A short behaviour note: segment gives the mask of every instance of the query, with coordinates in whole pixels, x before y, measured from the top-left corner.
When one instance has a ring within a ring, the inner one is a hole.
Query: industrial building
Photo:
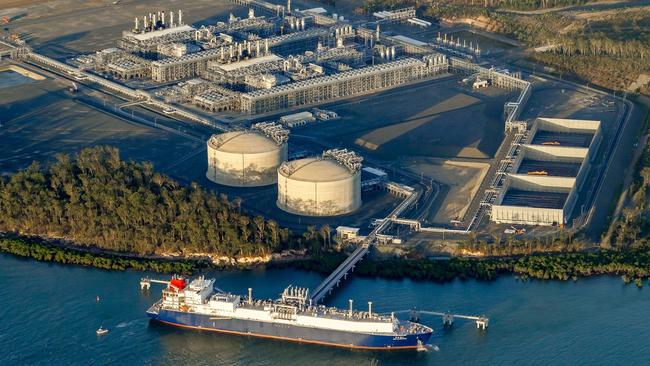
[[[106,76],[126,81],[136,80],[150,87],[164,86],[155,93],[165,96],[166,103],[193,104],[209,112],[236,111],[251,115],[269,113],[284,109],[315,104],[396,87],[448,71],[449,63],[445,55],[434,50],[425,43],[403,36],[383,36],[378,28],[374,30],[354,26],[339,16],[330,17],[311,11],[297,11],[285,12],[286,7],[260,1],[254,2],[234,1],[249,6],[248,18],[240,18],[231,14],[227,20],[197,27],[183,24],[183,12],[159,11],[135,18],[133,27],[123,32],[116,47],[79,57],[77,63],[84,68]],[[201,79],[200,88],[176,88],[191,79]],[[413,7],[390,13],[413,16]],[[264,12],[264,16],[255,15],[255,9]]]
[[[407,58],[388,63],[357,69],[322,77],[279,86],[273,88],[242,94],[241,99],[241,108],[243,112],[250,114],[258,114],[310,104],[327,102],[339,98],[352,96],[401,85],[447,70],[446,58],[441,57],[431,57],[420,60],[413,58]]]
[[[214,135],[207,141],[208,167],[206,175],[209,180],[219,184],[238,187],[253,187],[274,184],[277,178],[277,169],[287,158],[288,152],[287,141],[289,132],[276,123],[259,123],[252,126],[251,130],[227,132],[222,134]]]
[[[346,214],[356,211],[361,205],[361,166],[362,158],[353,152],[346,150],[333,149],[325,151],[322,156],[307,158],[286,162],[277,170],[278,182],[278,195],[277,204],[280,209],[295,214],[310,216],[330,216]]]
[[[546,118],[538,118],[533,124],[513,163],[512,173],[508,174],[492,208],[491,219],[498,223],[537,225],[567,225],[576,203],[578,193],[586,178],[593,159],[601,142],[600,121]]]
[[[289,128],[292,128],[305,125],[312,122],[316,121],[312,113],[307,111],[296,113],[280,117],[280,123]]]

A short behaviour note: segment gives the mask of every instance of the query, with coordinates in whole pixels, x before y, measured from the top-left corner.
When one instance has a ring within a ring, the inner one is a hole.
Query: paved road
[[[600,186],[593,201],[593,213],[585,231],[588,236],[593,240],[600,240],[600,236],[610,222],[612,210],[614,209],[613,204],[617,195],[622,191],[622,179],[630,169],[635,168],[631,164],[634,153],[634,145],[638,139],[638,134],[643,122],[643,111],[632,103],[628,102],[629,109],[624,119],[618,140],[612,151],[605,171],[601,177]]]

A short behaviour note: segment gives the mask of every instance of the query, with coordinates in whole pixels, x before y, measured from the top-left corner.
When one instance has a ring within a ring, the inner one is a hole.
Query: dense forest
[[[200,260],[188,260],[150,259],[105,253],[95,253],[85,250],[50,245],[45,242],[29,239],[16,237],[12,238],[0,238],[0,251],[22,257],[30,258],[40,261],[89,266],[109,270],[122,270],[131,269],[145,271],[191,275],[203,269],[212,267],[211,263]]]
[[[266,254],[285,248],[293,243],[288,230],[279,227],[275,221],[241,214],[240,199],[229,200],[227,196],[206,191],[194,184],[186,188],[171,179],[154,171],[151,164],[121,160],[117,149],[110,147],[94,147],[82,150],[75,156],[57,155],[56,161],[44,168],[36,163],[8,178],[0,178],[0,231],[68,239],[79,245],[93,246],[107,250],[145,255],[168,253],[206,253],[230,256],[246,256]]]
[[[444,20],[454,22],[466,22],[471,19],[476,28],[495,33],[503,34],[516,39],[531,48],[550,46],[546,52],[530,52],[528,56],[531,60],[548,66],[563,77],[569,75],[614,90],[621,90],[650,94],[650,14],[647,7],[634,7],[597,11],[584,10],[547,12],[543,9],[583,4],[584,0],[449,0],[433,2],[429,1],[365,0],[356,12],[370,14],[376,10],[401,8],[410,5],[416,7],[419,16],[431,20]],[[521,11],[533,10],[524,15],[517,13]]]
[[[417,8],[424,8],[431,6],[463,8],[490,9],[497,8],[519,10],[526,10],[547,9],[551,8],[585,4],[588,0],[446,0],[442,1],[402,0],[364,0],[361,9],[366,12],[372,12],[380,10],[388,10],[402,8],[408,6],[414,6]]]

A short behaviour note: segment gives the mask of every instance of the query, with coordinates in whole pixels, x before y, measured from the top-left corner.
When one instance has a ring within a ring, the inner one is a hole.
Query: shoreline
[[[478,258],[452,257],[448,259],[424,259],[392,258],[384,259],[368,258],[360,263],[354,273],[363,277],[390,279],[409,279],[419,281],[446,282],[457,279],[494,280],[502,275],[513,275],[522,280],[535,279],[564,281],[601,275],[620,276],[625,283],[634,282],[638,287],[642,287],[645,280],[650,279],[650,247],[644,246],[624,251],[604,251],[549,253],[542,253],[523,256]],[[338,252],[327,253],[317,258],[299,258],[276,260],[265,263],[226,265],[219,265],[211,262],[206,259],[147,257],[117,253],[98,252],[80,248],[58,246],[50,244],[44,239],[0,236],[0,252],[44,262],[79,265],[108,270],[132,270],[192,275],[198,272],[210,270],[232,271],[251,270],[256,268],[271,269],[291,269],[328,274],[346,258],[346,254]]]

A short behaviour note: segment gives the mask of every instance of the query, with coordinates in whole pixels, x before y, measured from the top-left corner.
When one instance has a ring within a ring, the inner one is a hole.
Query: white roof
[[[397,40],[411,44],[417,46],[424,46],[427,44],[426,43],[412,38],[401,35],[396,35],[398,36],[391,37]]]
[[[350,232],[355,232],[355,233],[359,231],[361,229],[357,228],[344,226],[338,226],[336,229],[337,232],[343,232],[341,231]]]
[[[380,18],[385,18],[390,16],[394,14],[393,13],[389,11],[378,11],[380,12],[375,12],[374,11],[373,16]]]
[[[110,47],[112,48],[107,48],[100,51],[98,52],[109,54],[107,53],[112,53],[121,52],[121,50],[115,47]]]
[[[274,54],[271,54],[266,56],[258,57],[246,60],[232,63],[228,64],[220,64],[219,68],[227,72],[230,72],[242,68],[258,64],[276,61],[282,60],[283,58]]]
[[[316,14],[323,14],[327,13],[327,10],[321,7],[315,7],[317,8],[312,8],[304,10],[303,12],[310,12]]]
[[[330,159],[324,159],[320,157],[314,157],[284,162],[282,166],[278,172],[287,178],[295,181],[312,182],[333,182],[346,180],[352,178],[354,173],[352,173],[345,167],[334,160]]]
[[[387,176],[387,173],[381,170],[371,167],[363,167],[362,170],[374,175],[381,176]]]
[[[212,135],[208,142],[211,148],[224,152],[240,154],[254,154],[272,151],[279,149],[278,145],[272,138],[264,136],[261,133],[249,131],[234,131],[216,135]]]
[[[312,113],[307,111],[303,111],[298,113],[287,115],[280,117],[281,121],[296,121],[310,119],[314,118]]]
[[[196,29],[188,25],[183,25],[172,28],[168,28],[149,32],[139,34],[135,33],[128,34],[129,36],[134,38],[140,41],[145,41],[150,39],[164,36],[176,33],[192,31]]]
[[[412,19],[408,19],[408,22],[420,25],[427,26],[431,26],[431,23],[427,21],[421,19],[415,18],[410,18]]]

